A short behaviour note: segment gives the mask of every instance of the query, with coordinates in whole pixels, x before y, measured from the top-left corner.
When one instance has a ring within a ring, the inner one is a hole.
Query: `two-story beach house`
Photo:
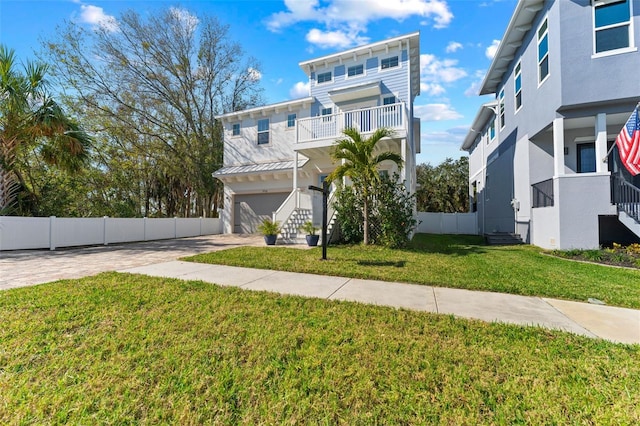
[[[309,185],[322,186],[323,181],[335,167],[330,156],[332,146],[346,127],[356,128],[365,136],[382,127],[393,128],[394,137],[383,139],[379,144],[382,150],[390,150],[401,154],[405,165],[400,174],[410,191],[415,191],[415,159],[420,147],[420,121],[413,116],[413,101],[420,91],[420,70],[419,33],[416,32],[299,63],[309,82],[310,93],[308,97],[225,114],[218,117],[224,127],[224,152],[223,167],[213,174],[224,183],[224,208],[221,212],[224,233],[252,233],[264,218],[273,218],[283,225],[282,240],[297,239],[299,225],[308,220],[320,224],[322,211],[321,195],[308,189]],[[394,164],[381,164],[390,174],[396,171]]]
[[[477,211],[479,233],[506,232],[519,234],[524,241],[545,248],[596,248],[603,243],[635,241],[640,235],[639,201],[638,178],[632,178],[618,163],[615,140],[640,99],[640,0],[519,0],[480,90],[481,95],[491,94],[496,98],[480,107],[461,148],[469,152],[469,188],[472,211]]]

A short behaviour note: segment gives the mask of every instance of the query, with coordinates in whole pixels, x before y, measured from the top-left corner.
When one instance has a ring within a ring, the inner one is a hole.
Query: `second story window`
[[[364,74],[364,67],[361,63],[360,65],[357,65],[348,67],[347,71],[347,75],[348,77],[352,77]]]
[[[516,66],[515,70],[514,79],[515,106],[515,111],[517,111],[521,108],[522,104],[522,88],[521,65],[520,61]]]
[[[392,56],[394,57],[386,58],[381,60],[381,69],[387,69],[400,66],[399,65],[399,60],[398,56]]]
[[[506,124],[505,117],[505,108],[504,89],[502,89],[499,94],[499,101],[498,105],[499,119],[500,129],[504,128]]]
[[[383,105],[391,105],[396,103],[396,99],[395,96],[391,96],[383,98]]]
[[[545,80],[549,73],[549,55],[548,32],[548,21],[546,17],[538,30],[537,35],[538,57],[538,82],[541,83]]]
[[[295,113],[292,114],[288,114],[287,119],[287,127],[290,128],[295,127],[296,115]]]
[[[331,82],[332,78],[332,74],[329,70],[329,72],[319,73],[317,76],[317,83],[319,84],[329,82]]]
[[[236,123],[232,125],[232,136],[239,136],[240,134],[240,124],[238,123]]]
[[[594,12],[594,37],[595,53],[598,53],[631,47],[631,21],[630,0],[596,0],[593,2]]]
[[[258,145],[265,144],[269,144],[269,120],[270,119],[267,118],[258,120],[257,125],[257,141]]]
[[[495,137],[495,119],[493,119],[490,124],[488,134],[489,132],[489,142],[493,140]]]

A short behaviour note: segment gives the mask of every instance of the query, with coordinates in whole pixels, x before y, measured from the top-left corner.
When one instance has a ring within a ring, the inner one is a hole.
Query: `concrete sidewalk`
[[[524,325],[534,325],[622,343],[640,344],[640,310],[613,307],[535,297],[434,287],[419,285],[346,278],[215,265],[178,261],[171,261],[162,263],[123,269],[118,272],[135,273],[188,280],[200,280],[226,286],[236,286],[244,289],[269,291],[284,294],[338,300],[343,300],[452,315],[460,317]]]

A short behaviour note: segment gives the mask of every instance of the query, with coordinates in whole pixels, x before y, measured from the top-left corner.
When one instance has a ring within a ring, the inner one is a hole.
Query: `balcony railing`
[[[404,103],[397,103],[377,107],[350,111],[329,115],[298,119],[297,122],[297,143],[302,143],[328,139],[335,139],[341,136],[344,129],[349,127],[354,128],[364,134],[373,132],[381,127],[390,128],[395,130],[406,129],[406,116]]]
[[[554,206],[554,198],[553,179],[547,179],[549,180],[542,181],[532,185],[533,194],[532,207],[535,208],[546,207],[550,207]]]

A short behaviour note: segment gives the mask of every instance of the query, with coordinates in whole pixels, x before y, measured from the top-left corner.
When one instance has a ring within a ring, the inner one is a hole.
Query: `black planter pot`
[[[264,238],[266,244],[269,245],[275,245],[277,239],[277,235],[265,235]]]
[[[306,235],[306,239],[308,246],[317,246],[317,245],[319,241],[319,235]]]

